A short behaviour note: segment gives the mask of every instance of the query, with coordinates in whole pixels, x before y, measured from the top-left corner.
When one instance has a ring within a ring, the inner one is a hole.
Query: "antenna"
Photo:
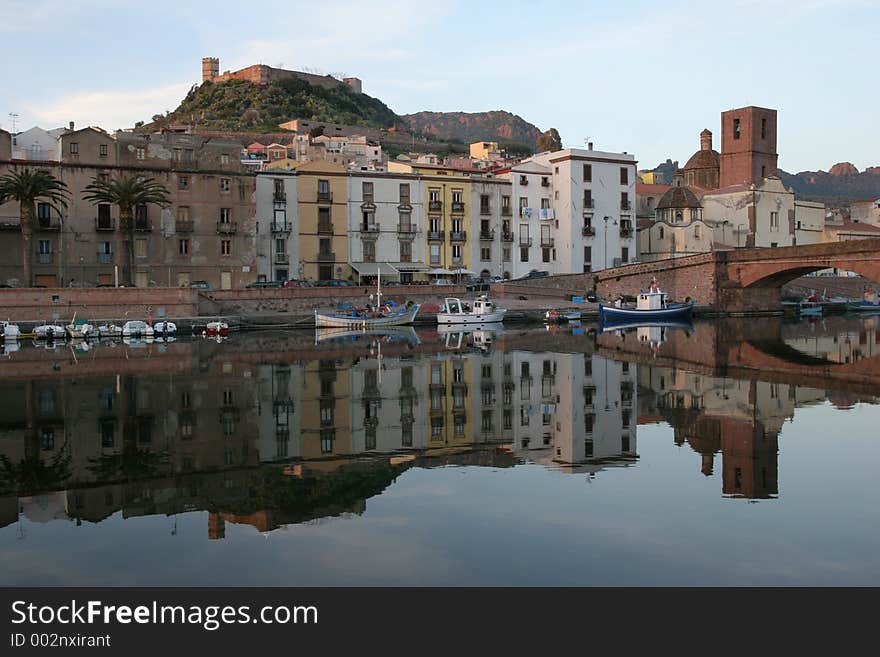
[[[11,131],[13,135],[17,133],[17,121],[20,115],[14,112],[11,112],[7,115],[11,118],[12,129]]]

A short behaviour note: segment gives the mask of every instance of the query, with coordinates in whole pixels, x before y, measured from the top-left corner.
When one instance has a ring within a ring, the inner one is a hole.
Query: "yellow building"
[[[502,157],[502,153],[498,143],[481,141],[479,142],[471,143],[469,148],[470,152],[470,157],[479,160],[488,160]]]
[[[297,165],[298,241],[300,278],[315,280],[348,279],[352,273],[348,262],[348,205],[347,172],[343,166],[317,160]]]
[[[341,459],[352,455],[351,438],[351,421],[350,406],[351,390],[349,373],[350,361],[338,366],[336,361],[313,360],[308,362],[303,371],[303,387],[301,400],[301,456],[305,460]]]
[[[430,363],[428,370],[429,381],[428,389],[429,393],[428,432],[427,445],[428,449],[467,445],[474,442],[472,427],[472,410],[470,402],[472,387],[472,358],[445,358]]]
[[[465,273],[471,270],[469,241],[479,237],[468,232],[471,222],[470,176],[459,175],[446,177],[432,176],[423,180],[424,200],[426,211],[426,227],[425,227],[427,263],[431,268]]]

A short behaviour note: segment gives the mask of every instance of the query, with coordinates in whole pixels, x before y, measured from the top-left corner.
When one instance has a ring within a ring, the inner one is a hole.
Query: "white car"
[[[431,281],[431,285],[440,286],[450,286],[454,284],[448,279],[439,278]]]

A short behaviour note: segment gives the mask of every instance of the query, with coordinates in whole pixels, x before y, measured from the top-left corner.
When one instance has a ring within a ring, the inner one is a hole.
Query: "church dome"
[[[661,198],[657,204],[656,210],[675,209],[702,208],[701,204],[698,198],[691,190],[686,187],[680,186],[674,186],[669,189]]]

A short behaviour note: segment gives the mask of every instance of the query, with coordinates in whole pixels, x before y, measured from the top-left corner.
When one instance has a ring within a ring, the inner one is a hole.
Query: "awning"
[[[429,267],[419,262],[394,262],[393,265],[398,271],[403,272],[420,272],[427,271]]]
[[[362,262],[353,262],[349,265],[361,276],[377,276],[380,272],[382,276],[388,276],[397,277],[400,273],[391,263],[385,262],[370,263]]]
[[[455,275],[475,275],[475,272],[468,269],[460,268],[461,269],[456,269],[450,272],[450,274]]]
[[[446,269],[438,268],[436,269],[430,269],[428,272],[429,275],[450,275],[454,272]]]

